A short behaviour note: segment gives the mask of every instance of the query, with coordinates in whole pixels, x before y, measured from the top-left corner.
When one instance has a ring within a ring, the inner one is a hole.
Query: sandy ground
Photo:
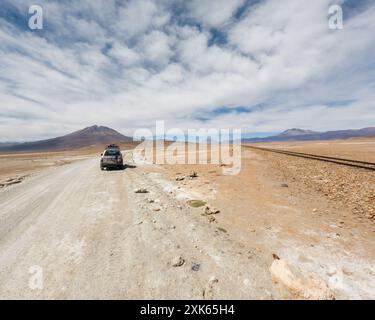
[[[349,211],[337,210],[335,204],[314,192],[303,192],[292,185],[285,189],[277,176],[272,176],[272,169],[263,154],[244,149],[240,176],[224,176],[219,165],[202,166],[138,164],[134,166],[132,152],[126,152],[125,161],[130,166],[122,171],[99,171],[98,157],[91,157],[59,166],[52,166],[36,172],[19,183],[0,190],[0,299],[12,298],[65,299],[69,298],[120,299],[146,298],[197,299],[281,299],[285,298],[306,299],[354,299],[375,298],[375,226],[372,222],[354,220]],[[192,208],[187,201],[193,199],[205,201],[211,210],[214,206],[221,211],[214,215],[205,215],[204,207]],[[35,286],[36,271],[42,280],[42,286]],[[139,188],[146,188],[149,193],[134,193]],[[196,171],[196,177],[189,177],[192,171]]]
[[[102,153],[105,147],[104,145],[94,145],[82,149],[62,151],[50,152],[28,152],[24,153],[20,152],[14,153],[0,152],[0,188],[6,185],[10,182],[10,184],[14,184],[25,179],[25,178],[38,173],[46,168],[60,166],[84,159],[86,159],[98,156]],[[132,149],[135,145],[132,143],[122,143],[121,146],[122,150]]]
[[[255,144],[258,146],[263,146],[269,148],[273,148],[314,154],[358,160],[362,161],[375,162],[375,138],[354,138],[350,139],[341,140],[321,141],[288,142],[281,142],[265,143]]]

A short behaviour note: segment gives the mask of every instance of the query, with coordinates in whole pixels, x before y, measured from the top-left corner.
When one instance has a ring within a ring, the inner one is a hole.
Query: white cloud
[[[130,38],[144,33],[151,28],[160,28],[168,22],[170,16],[168,12],[162,11],[163,7],[157,5],[157,2],[149,0],[133,0],[126,2],[125,6],[119,9],[118,20],[116,25],[118,33],[122,34],[122,36],[126,38]],[[113,21],[108,21],[109,24]]]
[[[173,53],[170,47],[171,43],[171,39],[164,33],[159,31],[153,31],[143,37],[140,46],[139,50],[143,53],[145,61],[151,63],[156,64],[160,67],[168,63],[169,59],[172,57]]]
[[[245,0],[217,0],[213,1],[209,0],[193,0],[188,2],[188,7],[190,11],[190,16],[200,22],[209,27],[219,27],[228,22],[235,12],[240,6],[244,4]]]
[[[138,64],[140,61],[140,54],[134,50],[129,48],[126,46],[120,43],[115,43],[112,48],[108,51],[108,55],[109,55],[117,59],[119,63],[124,66],[132,66]]]
[[[32,32],[4,16],[0,18],[0,141],[50,137],[96,123],[111,126],[130,135],[138,127],[152,127],[157,119],[166,120],[166,125],[184,128],[197,128],[202,126],[239,127],[248,132],[276,131],[298,126],[316,130],[324,130],[375,125],[375,91],[374,22],[375,6],[369,3],[367,7],[344,20],[344,29],[337,31],[328,30],[327,13],[330,0],[317,0],[313,2],[267,0],[246,9],[239,19],[233,16],[244,1],[192,1],[181,14],[175,13],[176,5],[182,5],[180,0],[131,0],[120,6],[114,1],[72,1],[70,7],[62,2],[40,0],[45,11],[46,27],[43,33]],[[249,113],[220,113],[212,111],[223,106],[229,108],[262,106]],[[5,8],[17,8],[21,17],[30,1],[5,1]],[[211,27],[217,28],[223,38],[214,42]],[[187,15],[202,24],[198,26],[185,21]]]

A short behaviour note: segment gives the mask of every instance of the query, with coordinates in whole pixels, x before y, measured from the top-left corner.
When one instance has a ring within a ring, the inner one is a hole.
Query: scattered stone
[[[175,256],[171,261],[171,265],[174,267],[178,267],[182,266],[185,262],[185,260],[180,256]]]
[[[344,268],[342,268],[343,275],[344,274],[347,276],[352,276],[353,274],[353,272],[348,269]]]
[[[140,221],[135,224],[137,225],[139,225],[143,224],[143,221]]]
[[[276,254],[272,254],[274,260],[280,260],[280,257]]]
[[[177,176],[175,180],[177,181],[181,181],[185,180],[185,177],[183,176]]]
[[[152,223],[156,223],[156,220],[152,220]]]
[[[155,201],[155,200],[150,198],[146,200],[148,201],[146,202],[150,203],[154,203]]]
[[[313,213],[314,211],[314,213],[318,211],[315,207],[312,211]]]
[[[286,188],[288,188],[289,187],[287,183],[283,183],[282,182],[281,187]]]
[[[212,216],[208,216],[208,221],[211,223],[216,221],[216,218]]]
[[[171,225],[170,228],[171,229],[176,229],[176,226],[175,225]]]
[[[151,209],[155,212],[159,212],[161,209],[158,207]]]
[[[225,228],[219,227],[218,226],[217,230],[223,232],[223,233],[227,233],[227,230]]]
[[[331,300],[335,299],[334,293],[333,293],[325,282],[314,274],[311,274],[307,277],[303,276],[300,270],[290,267],[283,258],[282,259],[274,260],[270,268],[271,275],[276,282],[284,286],[297,298],[316,300]]]
[[[199,271],[200,267],[200,264],[196,263],[193,262],[192,265],[191,269],[194,271]]]
[[[149,193],[149,191],[145,188],[137,188],[139,189],[135,189],[134,192],[135,193],[141,193],[142,194]]]
[[[1,189],[3,187],[5,187],[15,184],[21,183],[24,179],[25,178],[23,175],[22,177],[10,178],[9,178],[2,183],[0,185]]]
[[[212,276],[209,280],[206,286],[203,290],[202,293],[203,298],[206,299],[212,299],[214,294],[214,284],[218,283],[218,279],[216,277]]]
[[[189,176],[191,178],[197,178],[198,176],[197,172],[193,171]]]
[[[204,213],[207,215],[212,215],[220,213],[220,210],[216,208],[207,206],[204,209]]]

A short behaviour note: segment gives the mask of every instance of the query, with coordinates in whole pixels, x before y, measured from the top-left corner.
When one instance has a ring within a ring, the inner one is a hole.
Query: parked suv
[[[123,167],[123,159],[122,154],[118,146],[114,147],[110,146],[101,154],[100,166],[101,170],[104,170],[104,168],[111,168],[122,169]]]

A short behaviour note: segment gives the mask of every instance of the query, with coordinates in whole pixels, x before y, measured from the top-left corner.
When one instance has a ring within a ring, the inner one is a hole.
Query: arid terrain
[[[0,298],[72,299],[77,298],[112,299],[167,299],[375,299],[375,172],[251,149],[244,146],[242,150],[242,168],[239,175],[229,176],[223,174],[223,165],[159,165],[139,161],[128,145],[124,153],[125,169],[117,171],[99,171],[100,148],[50,153],[0,154]],[[351,139],[353,140],[263,143],[262,146],[375,162],[375,139]],[[43,288],[33,288],[30,284],[35,266],[42,270]]]

